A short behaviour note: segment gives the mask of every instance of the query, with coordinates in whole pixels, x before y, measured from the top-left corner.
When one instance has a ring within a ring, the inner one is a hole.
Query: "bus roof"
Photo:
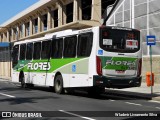
[[[50,34],[47,34],[45,36],[46,39],[50,39],[56,37],[56,38],[59,38],[59,37],[69,36],[69,35],[75,35],[75,34],[86,33],[86,32],[91,32],[93,30],[93,28],[97,28],[98,27],[86,28],[86,29],[81,29],[81,30],[68,29],[69,30],[59,31],[60,32],[50,33]],[[99,26],[98,26],[99,27]]]
[[[50,39],[54,38],[58,38],[66,36],[74,35],[88,32],[92,32],[94,28],[100,28],[98,27],[103,28],[107,28],[121,30],[126,30],[128,31],[137,30],[135,29],[123,27],[113,26],[106,26],[102,25],[104,26],[98,26],[84,29],[78,30],[70,29],[62,31],[51,33],[47,34],[43,37],[31,39],[27,39],[22,41],[16,41],[14,44],[14,45],[27,43],[32,42],[34,42],[44,40],[44,41]]]
[[[14,42],[14,45],[27,43],[32,42],[40,41],[41,40],[45,40],[43,41],[50,39],[55,38],[53,37],[58,38],[66,36],[76,35],[82,33],[90,32],[94,29],[93,28],[97,28],[98,27],[92,27],[92,28],[88,28],[79,30],[70,29],[62,31],[51,33],[47,34],[43,37],[31,39],[27,39],[22,41],[18,41]]]
[[[74,35],[82,33],[91,32],[92,32],[94,28],[99,28],[97,27],[104,28],[114,29],[121,30],[126,30],[128,31],[137,30],[135,29],[123,27],[113,26],[109,26],[101,25],[103,26],[98,26],[84,29],[78,30],[70,29],[62,31],[51,33],[47,34],[43,37],[31,39],[27,39],[22,41],[16,41],[14,44],[14,45],[27,43],[31,42],[35,42],[37,41],[50,39],[54,38],[58,38],[66,36]]]
[[[14,45],[27,43],[31,42],[35,42],[40,40],[44,40],[45,38],[46,37],[42,37],[38,38],[32,39],[27,39],[22,41],[18,41],[14,43]]]

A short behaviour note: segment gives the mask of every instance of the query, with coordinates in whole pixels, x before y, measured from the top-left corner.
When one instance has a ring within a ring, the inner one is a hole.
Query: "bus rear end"
[[[99,40],[99,44],[97,48],[96,64],[97,70],[97,75],[94,76],[94,85],[98,86],[102,86],[112,88],[118,88],[135,87],[139,87],[141,84],[141,77],[142,57],[140,37],[140,31],[134,29],[115,27],[100,27]]]

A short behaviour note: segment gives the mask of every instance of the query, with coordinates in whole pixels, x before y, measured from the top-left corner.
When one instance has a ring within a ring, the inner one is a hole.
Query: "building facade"
[[[101,25],[102,14],[105,12],[107,6],[114,3],[115,1],[116,0],[109,1],[111,0],[40,0],[40,1],[23,11],[7,21],[1,25],[0,26],[0,42],[14,42],[16,41],[28,39],[41,37],[48,33],[50,33],[62,30],[69,29],[81,29]],[[11,66],[12,68],[11,56],[9,56],[9,54],[11,55],[9,51],[7,53],[6,49],[0,49],[0,77],[11,77]]]
[[[54,32],[67,29],[81,29],[90,27],[94,26],[98,26],[102,24],[102,17],[105,12],[107,7],[107,14],[109,14],[110,8],[109,6],[114,4],[116,0],[40,0],[40,1],[18,14],[1,25],[0,26],[0,42],[11,42],[33,38],[41,37],[48,33]],[[156,42],[157,42],[156,46],[152,47],[153,57],[153,71],[155,75],[155,82],[160,83],[159,79],[160,77],[160,49],[159,51],[160,45],[160,6],[159,8],[160,0],[120,0],[112,13],[107,20],[106,25],[111,25],[115,26],[128,27],[139,29],[141,32],[141,39],[143,47],[142,46],[143,56],[143,66],[142,70],[143,80],[145,80],[145,75],[147,71],[150,71],[150,64],[149,55],[150,51],[148,46],[146,44],[146,35],[156,35]],[[12,65],[10,53],[3,50],[8,50],[7,48],[5,49],[0,48],[0,77],[11,77],[11,69]]]
[[[158,0],[120,0],[117,6],[110,17],[109,18],[107,22],[107,25],[111,25],[125,27],[129,27],[139,29],[141,32],[141,39],[143,47],[142,46],[143,54],[143,66],[142,70],[143,80],[145,80],[145,76],[147,71],[150,71],[150,61],[149,56],[150,51],[149,46],[146,45],[146,36],[149,35],[155,35],[156,37],[156,46],[154,46],[152,47],[153,59],[153,71],[155,75],[155,82],[160,83],[159,79],[160,77],[160,21],[159,23],[160,17],[160,5],[159,7],[160,1]]]

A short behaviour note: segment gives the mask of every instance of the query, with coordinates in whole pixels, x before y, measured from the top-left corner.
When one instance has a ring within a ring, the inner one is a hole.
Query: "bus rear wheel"
[[[63,94],[64,93],[63,84],[63,79],[61,75],[57,75],[55,79],[54,85],[55,91],[57,94]]]

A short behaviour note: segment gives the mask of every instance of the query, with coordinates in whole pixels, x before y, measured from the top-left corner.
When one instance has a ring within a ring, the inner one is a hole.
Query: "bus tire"
[[[55,79],[54,84],[55,92],[58,94],[63,94],[64,93],[63,84],[63,79],[61,75],[57,75]]]

